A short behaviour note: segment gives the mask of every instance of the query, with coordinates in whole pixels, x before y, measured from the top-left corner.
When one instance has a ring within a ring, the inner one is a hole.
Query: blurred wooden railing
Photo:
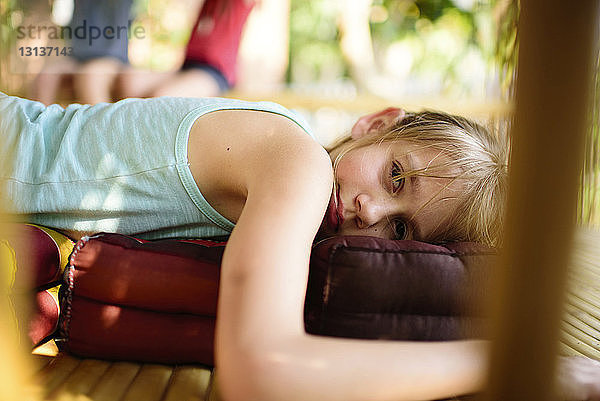
[[[567,2],[556,0],[523,0],[519,26],[520,42],[516,89],[516,105],[511,158],[510,188],[504,256],[496,278],[497,292],[494,302],[494,334],[491,357],[488,400],[536,401],[553,399],[553,376],[555,371],[560,325],[565,297],[567,270],[575,222],[577,191],[582,162],[584,139],[589,121],[588,99],[591,93],[593,57],[598,17],[598,2],[594,0]]]

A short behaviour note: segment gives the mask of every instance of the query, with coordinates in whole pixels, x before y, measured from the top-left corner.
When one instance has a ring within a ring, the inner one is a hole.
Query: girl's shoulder
[[[282,117],[282,121],[286,120],[299,128],[311,137],[315,138],[313,131],[303,116],[299,113],[274,102],[266,101],[250,101],[227,98],[205,98],[196,100],[203,103],[191,113],[194,120],[201,119],[210,114],[219,111],[245,111],[256,112],[259,114],[254,114],[258,120],[262,121],[266,124],[270,124],[273,121],[278,120],[278,118],[268,118],[276,116]],[[230,115],[222,118],[235,118],[236,113],[230,113]],[[252,113],[238,113],[243,118]]]
[[[329,156],[323,147],[310,136],[302,127],[286,116],[277,113],[252,110],[221,110],[207,114],[197,119],[192,127],[188,143],[188,157],[193,176],[199,184],[207,188],[211,185],[221,194],[231,192],[250,194],[252,188],[260,188],[257,192],[267,192],[283,185],[300,188],[302,182],[312,182],[314,186],[323,181],[323,187],[328,188],[332,182],[332,166]],[[293,180],[294,186],[290,185]]]
[[[274,104],[277,108],[264,107],[259,109],[255,108],[235,108],[217,109],[199,116],[195,121],[190,132],[190,147],[196,147],[199,152],[212,152],[219,149],[224,149],[232,155],[243,154],[247,157],[254,152],[259,152],[265,155],[272,148],[280,153],[310,154],[315,153],[322,155],[327,154],[322,146],[315,140],[311,130],[300,118],[296,119],[288,110]]]

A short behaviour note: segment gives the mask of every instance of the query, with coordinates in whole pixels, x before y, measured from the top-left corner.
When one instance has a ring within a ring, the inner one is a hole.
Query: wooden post
[[[487,396],[491,400],[552,400],[552,378],[555,370],[567,267],[575,221],[578,179],[582,162],[584,136],[588,127],[590,109],[587,102],[592,88],[592,59],[595,41],[595,28],[598,18],[598,1],[522,0],[519,30],[520,42],[516,89],[516,103],[510,173],[510,190],[503,262],[497,276],[497,296],[494,303],[494,336],[491,354],[491,365]]]
[[[7,401],[29,400],[36,401],[36,388],[30,383],[31,371],[27,357],[26,345],[21,340],[26,337],[23,333],[16,316],[23,316],[15,308],[25,306],[13,302],[15,297],[9,297],[15,270],[13,255],[10,248],[5,241],[8,226],[0,209],[0,355],[3,355],[0,359],[0,400]]]

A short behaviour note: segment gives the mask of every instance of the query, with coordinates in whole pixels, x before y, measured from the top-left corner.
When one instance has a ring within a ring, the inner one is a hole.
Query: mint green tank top
[[[90,232],[115,232],[147,239],[170,238],[209,238],[228,236],[235,225],[221,215],[206,201],[192,177],[187,158],[187,148],[190,129],[198,117],[217,110],[254,110],[275,113],[289,118],[314,138],[309,126],[296,114],[278,104],[267,102],[249,102],[220,98],[176,98],[128,99],[112,104],[82,105],[76,104],[63,108],[57,105],[45,106],[41,103],[0,94],[0,127],[1,199],[10,212],[19,220],[67,231]]]

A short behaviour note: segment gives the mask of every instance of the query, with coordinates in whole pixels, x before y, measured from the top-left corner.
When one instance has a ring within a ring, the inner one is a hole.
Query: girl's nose
[[[355,198],[356,216],[356,220],[358,228],[363,229],[368,228],[376,224],[390,214],[390,204],[382,199],[375,199],[366,194],[360,194]]]

